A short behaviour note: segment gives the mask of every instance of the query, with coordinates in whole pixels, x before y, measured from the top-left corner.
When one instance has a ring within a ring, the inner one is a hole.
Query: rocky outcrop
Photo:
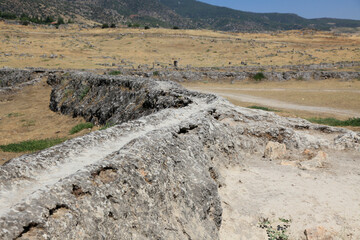
[[[6,93],[18,90],[25,86],[32,85],[39,82],[44,75],[45,71],[41,70],[20,70],[7,68],[3,68],[1,69],[0,70],[0,93]]]
[[[124,73],[131,75],[147,77],[151,77],[158,76],[163,79],[169,79],[173,81],[182,82],[186,81],[190,82],[205,81],[224,81],[229,80],[242,81],[248,79],[254,79],[254,76],[260,72],[227,72],[217,71],[199,72],[185,71],[163,70],[158,70],[154,76],[154,71],[145,72],[139,71],[124,71]],[[309,80],[314,79],[314,80],[337,79],[346,80],[346,81],[360,78],[360,72],[354,72],[344,71],[340,72],[332,71],[302,71],[298,72],[294,71],[284,71],[280,72],[273,71],[269,72],[263,72],[264,78],[257,81],[286,81],[294,79],[299,80]]]
[[[199,68],[190,67],[186,68],[178,68],[166,67],[153,69],[148,66],[141,66],[137,69],[119,67],[120,71],[125,75],[130,75],[146,77],[158,77],[161,79],[165,79],[178,82],[182,82],[187,81],[191,82],[202,81],[224,81],[228,80],[235,81],[242,81],[248,79],[253,79],[255,75],[261,72],[264,74],[264,79],[259,79],[262,81],[287,81],[292,79],[301,80],[312,80],[339,79],[347,81],[360,78],[360,72],[356,71],[343,71],[333,70],[343,68],[359,66],[360,62],[340,62],[342,63],[303,65],[266,66],[242,66],[230,67],[208,68],[203,67]]]
[[[58,73],[49,75],[48,83],[53,86],[53,90],[51,94],[50,109],[54,111],[58,111],[64,114],[72,115],[73,117],[82,116],[88,121],[98,124],[112,123],[111,124],[124,122],[142,117],[166,108],[180,108],[186,106],[192,102],[190,98],[186,95],[186,91],[176,84],[168,81],[161,82],[157,82],[146,79],[131,77],[120,77],[100,76],[87,73]]]
[[[0,239],[219,239],[219,231],[223,223],[223,209],[225,203],[221,202],[219,190],[225,186],[224,177],[218,169],[242,166],[245,159],[252,158],[263,159],[264,150],[269,141],[285,144],[287,156],[295,156],[307,149],[326,149],[360,151],[360,134],[348,130],[316,125],[300,119],[284,118],[268,112],[237,107],[216,96],[189,92],[173,83],[156,82],[150,79],[116,78],[77,73],[63,76],[51,76],[48,82],[54,86],[52,101],[56,101],[55,110],[66,106],[70,113],[95,114],[88,119],[99,121],[123,122],[125,118],[121,113],[133,116],[126,112],[126,106],[121,106],[115,111],[110,111],[101,118],[92,110],[91,105],[102,106],[128,104],[139,101],[141,110],[133,109],[138,119],[126,118],[127,122],[71,140],[36,154],[26,155],[12,160],[0,168]],[[143,102],[153,101],[155,107],[146,113]],[[63,98],[66,90],[74,88],[71,99],[57,100]],[[81,99],[82,88],[89,87],[87,94]],[[108,103],[113,98],[117,99]]]
[[[2,68],[4,69],[0,69],[0,88],[13,87],[17,86],[30,81],[32,80],[32,74],[33,72],[29,70],[21,70]]]

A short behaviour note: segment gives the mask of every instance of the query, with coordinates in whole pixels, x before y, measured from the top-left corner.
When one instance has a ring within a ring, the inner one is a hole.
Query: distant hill
[[[49,16],[56,18],[60,16],[66,19],[73,19],[76,21],[82,21],[91,20],[100,23],[120,23],[125,24],[130,23],[143,25],[169,27],[176,26],[182,28],[203,28],[227,31],[257,31],[286,30],[308,28],[312,28],[322,30],[329,30],[335,27],[360,27],[360,21],[356,20],[334,19],[329,18],[313,19],[306,19],[294,14],[266,13],[255,13],[236,10],[228,8],[215,6],[194,0],[0,0],[0,10],[3,14],[15,14],[19,19],[22,14],[30,17],[45,18]]]

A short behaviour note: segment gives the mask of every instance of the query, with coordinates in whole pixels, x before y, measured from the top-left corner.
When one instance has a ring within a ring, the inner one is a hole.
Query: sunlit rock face
[[[236,202],[224,202],[219,192],[226,187],[227,175],[223,174],[224,170],[236,167],[246,170],[244,163],[250,159],[261,162],[268,161],[264,156],[265,147],[270,141],[286,145],[286,150],[279,161],[302,161],[301,155],[305,150],[344,151],[359,151],[360,134],[347,130],[316,125],[300,119],[283,118],[273,113],[237,107],[216,96],[187,91],[176,84],[132,77],[107,77],[84,73],[53,74],[48,81],[53,87],[50,105],[52,109],[67,114],[84,116],[88,120],[98,123],[110,122],[119,124],[105,130],[90,133],[37,153],[17,158],[0,167],[0,239],[215,239],[219,239],[224,220],[229,221],[222,210]],[[239,205],[248,203],[236,201]]]

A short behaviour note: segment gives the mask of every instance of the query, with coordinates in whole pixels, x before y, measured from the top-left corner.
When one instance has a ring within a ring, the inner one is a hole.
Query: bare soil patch
[[[335,80],[325,80],[323,81],[299,81],[277,82],[267,82],[255,83],[251,81],[231,84],[229,83],[183,83],[184,86],[193,90],[215,93],[226,98],[233,103],[240,106],[247,107],[253,105],[259,105],[274,108],[282,111],[277,114],[285,116],[296,116],[304,118],[315,117],[335,117],[344,120],[348,118],[360,116],[360,81],[349,81],[347,82]]]

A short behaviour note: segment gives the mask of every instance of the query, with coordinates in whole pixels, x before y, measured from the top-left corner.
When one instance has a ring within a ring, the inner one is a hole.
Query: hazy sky
[[[268,12],[291,13],[295,13],[303,17],[308,18],[313,18],[328,17],[337,18],[356,19],[360,20],[360,0],[200,0],[200,1],[215,5],[228,7],[236,9],[245,11],[258,12]]]

